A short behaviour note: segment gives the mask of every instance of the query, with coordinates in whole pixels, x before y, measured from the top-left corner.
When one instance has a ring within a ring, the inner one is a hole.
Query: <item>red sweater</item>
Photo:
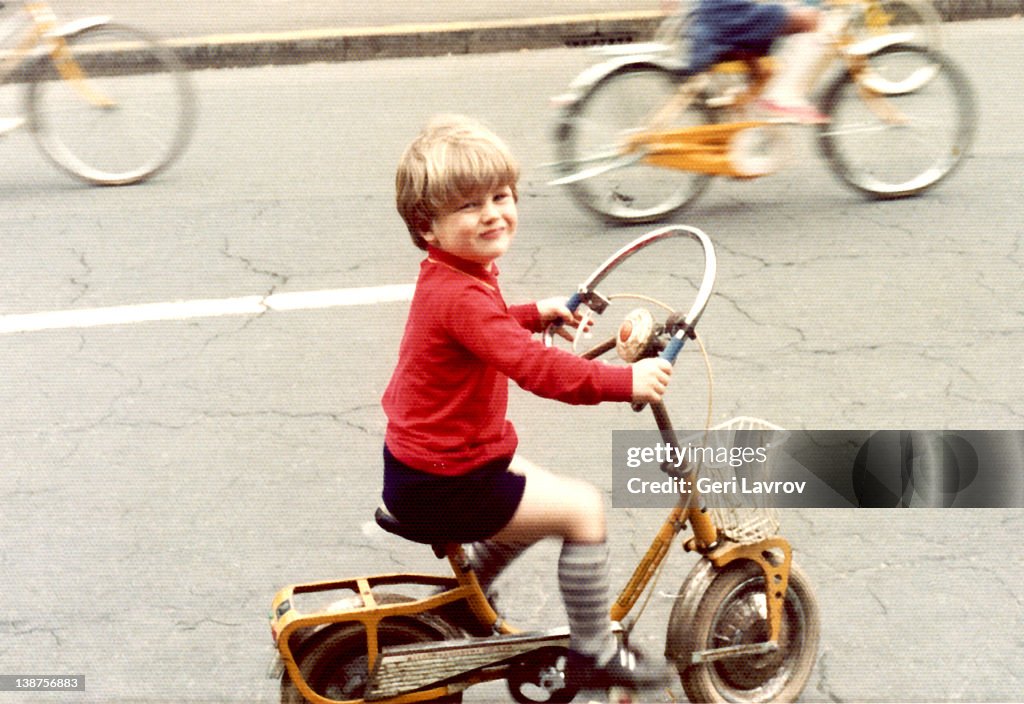
[[[561,349],[546,347],[531,335],[543,329],[536,304],[506,306],[498,287],[496,265],[490,270],[432,247],[423,261],[400,348],[398,363],[381,402],[388,419],[385,442],[395,458],[414,468],[441,475],[462,475],[495,459],[513,456],[518,443],[515,429],[506,418],[509,378],[531,393],[573,404],[594,404],[604,401],[630,401],[632,390],[632,368],[585,360]]]

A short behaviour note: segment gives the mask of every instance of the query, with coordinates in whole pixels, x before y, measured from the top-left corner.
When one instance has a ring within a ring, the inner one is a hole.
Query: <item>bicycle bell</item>
[[[658,337],[661,331],[660,326],[656,325],[653,316],[647,309],[638,308],[633,310],[628,314],[620,325],[616,340],[616,349],[620,358],[629,363],[656,354],[659,348]]]

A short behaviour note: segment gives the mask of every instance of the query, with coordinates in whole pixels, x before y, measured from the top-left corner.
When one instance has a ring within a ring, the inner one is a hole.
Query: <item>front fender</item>
[[[890,46],[897,44],[912,44],[915,37],[914,33],[906,32],[895,33],[871,37],[855,42],[844,48],[844,53],[850,56],[859,57],[868,57]]]
[[[109,24],[112,19],[108,16],[90,16],[72,20],[63,24],[58,26],[48,33],[48,36],[61,37],[70,37],[88,29],[104,25]]]
[[[556,105],[566,106],[576,102],[585,95],[598,83],[609,75],[626,67],[653,68],[678,72],[685,70],[682,64],[650,55],[632,55],[616,57],[590,66],[575,77],[571,83],[567,92],[552,99]]]
[[[11,83],[20,82],[33,83],[48,75],[51,68],[50,55],[54,48],[54,40],[60,40],[69,39],[85,31],[109,24],[112,19],[108,16],[90,16],[77,19],[55,26],[41,35],[41,40],[32,50],[32,59],[17,67],[9,79]],[[27,100],[31,99],[31,88],[26,94]]]
[[[689,653],[683,652],[684,648],[680,634],[684,632],[693,621],[704,595],[719,572],[708,558],[704,557],[695,564],[681,586],[676,600],[672,609],[667,628],[665,644],[665,656],[668,661],[675,662],[686,656],[688,661]]]

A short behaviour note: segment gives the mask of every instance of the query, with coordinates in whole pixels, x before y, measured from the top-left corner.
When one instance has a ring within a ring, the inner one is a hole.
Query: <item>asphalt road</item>
[[[406,307],[398,302],[10,334],[0,336],[0,477],[0,569],[5,576],[0,614],[0,674],[86,674],[81,702],[270,702],[275,684],[261,678],[270,644],[266,615],[273,592],[285,583],[375,572],[438,569],[428,551],[387,538],[368,525],[379,490],[378,456],[384,421],[377,402],[391,368]],[[519,241],[503,263],[503,286],[510,301],[568,292],[614,249],[650,228],[605,229],[576,209],[562,191],[546,186],[552,116],[545,102],[595,57],[579,49],[509,54],[195,73],[203,115],[195,141],[181,163],[152,183],[125,189],[86,189],[44,163],[25,132],[1,144],[5,275],[0,282],[0,315],[368,287],[412,282],[418,258],[391,207],[392,172],[401,149],[427,117],[446,110],[477,114],[507,138],[524,162]],[[983,112],[979,140],[961,173],[921,199],[867,203],[832,179],[804,133],[794,135],[794,165],[768,180],[717,183],[682,221],[703,228],[717,244],[722,275],[701,327],[714,369],[714,418],[757,414],[789,428],[1020,428],[1021,415],[1021,144],[1017,74],[1024,56],[1024,24],[1007,19],[951,27],[951,51],[970,74]],[[1019,701],[1024,650],[1021,639],[1020,510],[803,510],[786,514],[784,530],[816,587],[823,615],[822,651],[805,701]],[[571,409],[515,393],[512,404],[526,456],[610,489],[610,431],[648,423],[625,408]],[[561,621],[550,544],[527,556],[505,588],[508,611],[527,627]],[[663,513],[616,509],[611,515],[615,583],[622,583]],[[692,353],[678,364],[670,407],[682,426],[702,423],[707,394],[699,355]],[[664,575],[636,635],[639,644],[656,653],[672,596],[693,559],[682,555]],[[635,276],[637,286],[671,285],[668,295],[689,295],[695,264],[685,252]],[[470,692],[467,701],[494,701],[501,688]],[[0,693],[0,702],[23,702],[26,695]]]

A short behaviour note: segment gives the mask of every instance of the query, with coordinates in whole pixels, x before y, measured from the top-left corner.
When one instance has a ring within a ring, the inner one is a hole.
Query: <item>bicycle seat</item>
[[[433,549],[435,554],[440,558],[446,556],[446,546],[450,541],[438,534],[433,526],[425,526],[413,524],[402,523],[383,506],[378,506],[375,512],[375,521],[383,530],[413,542],[430,545]]]

